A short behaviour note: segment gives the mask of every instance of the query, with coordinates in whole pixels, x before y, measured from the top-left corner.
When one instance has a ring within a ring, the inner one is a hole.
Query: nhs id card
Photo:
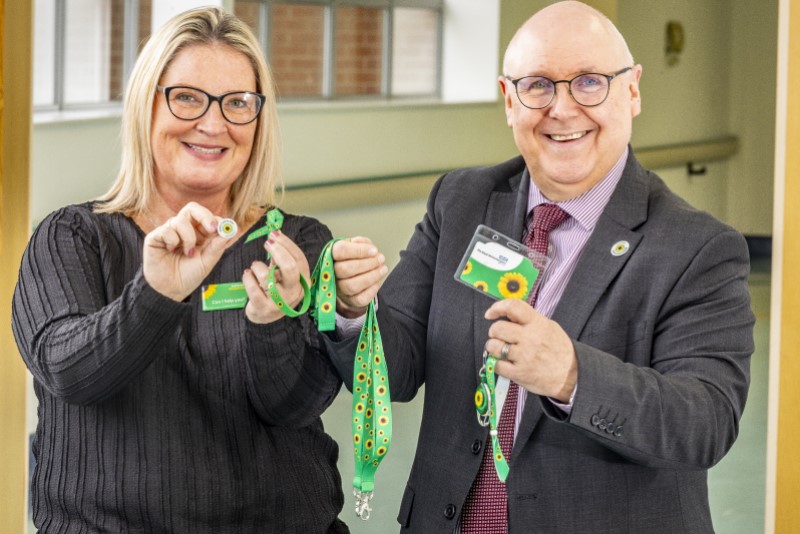
[[[484,225],[479,225],[455,275],[456,280],[496,299],[504,299],[509,298],[527,300],[535,286],[543,269],[547,265],[548,258],[524,245]]]

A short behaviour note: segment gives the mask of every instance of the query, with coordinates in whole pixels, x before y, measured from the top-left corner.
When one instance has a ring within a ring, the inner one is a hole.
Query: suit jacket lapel
[[[592,234],[587,242],[570,279],[551,318],[559,324],[572,339],[578,339],[592,311],[603,294],[635,251],[642,237],[634,230],[646,220],[648,195],[647,172],[640,166],[629,147],[629,156],[622,176]],[[527,399],[512,453],[512,463],[518,449],[526,444],[542,415],[541,402],[550,402],[531,395]],[[618,255],[612,254],[612,247],[627,242],[627,251]]]
[[[578,339],[592,311],[603,294],[636,250],[642,236],[634,230],[647,219],[648,186],[646,181],[647,173],[637,162],[631,150],[626,167],[616,189],[585,246],[574,272],[552,316],[573,339]],[[621,245],[616,254],[611,251],[617,245]],[[620,253],[626,247],[627,251]]]

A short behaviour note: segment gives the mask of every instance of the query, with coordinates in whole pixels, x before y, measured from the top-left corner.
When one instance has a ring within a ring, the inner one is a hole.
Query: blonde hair
[[[111,189],[99,198],[95,211],[102,213],[120,212],[131,217],[146,211],[155,191],[153,154],[151,146],[152,113],[158,82],[177,54],[184,49],[196,45],[224,44],[245,55],[252,65],[256,79],[256,91],[265,95],[266,99],[258,119],[250,158],[241,175],[232,186],[230,202],[232,217],[241,222],[251,219],[260,206],[275,205],[275,188],[283,188],[280,169],[279,137],[274,82],[255,35],[241,20],[219,8],[206,7],[186,11],[174,17],[151,36],[134,65],[124,98],[121,133],[122,153],[120,170]]]

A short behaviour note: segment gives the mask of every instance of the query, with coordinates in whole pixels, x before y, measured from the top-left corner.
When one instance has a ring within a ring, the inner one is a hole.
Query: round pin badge
[[[623,240],[615,243],[611,248],[611,254],[614,256],[621,256],[625,254],[629,250],[630,246],[629,242]]]
[[[227,218],[221,220],[218,224],[217,230],[219,235],[224,238],[229,239],[237,235],[238,231],[238,226],[236,222],[232,219]]]

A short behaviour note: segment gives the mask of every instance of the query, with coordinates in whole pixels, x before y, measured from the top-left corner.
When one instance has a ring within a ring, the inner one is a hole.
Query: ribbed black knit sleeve
[[[17,289],[14,296],[14,326],[22,356],[35,378],[49,393],[70,403],[86,404],[100,401],[115,393],[148,366],[157,354],[156,349],[175,344],[174,332],[181,318],[192,312],[190,307],[160,295],[144,281],[140,266],[126,260],[125,250],[118,248],[119,258],[113,265],[103,265],[109,259],[101,253],[101,248],[119,246],[86,218],[92,216],[86,211],[67,208],[54,213],[37,228],[22,261]],[[132,278],[121,287],[118,295],[108,284],[109,278],[119,275]]]

